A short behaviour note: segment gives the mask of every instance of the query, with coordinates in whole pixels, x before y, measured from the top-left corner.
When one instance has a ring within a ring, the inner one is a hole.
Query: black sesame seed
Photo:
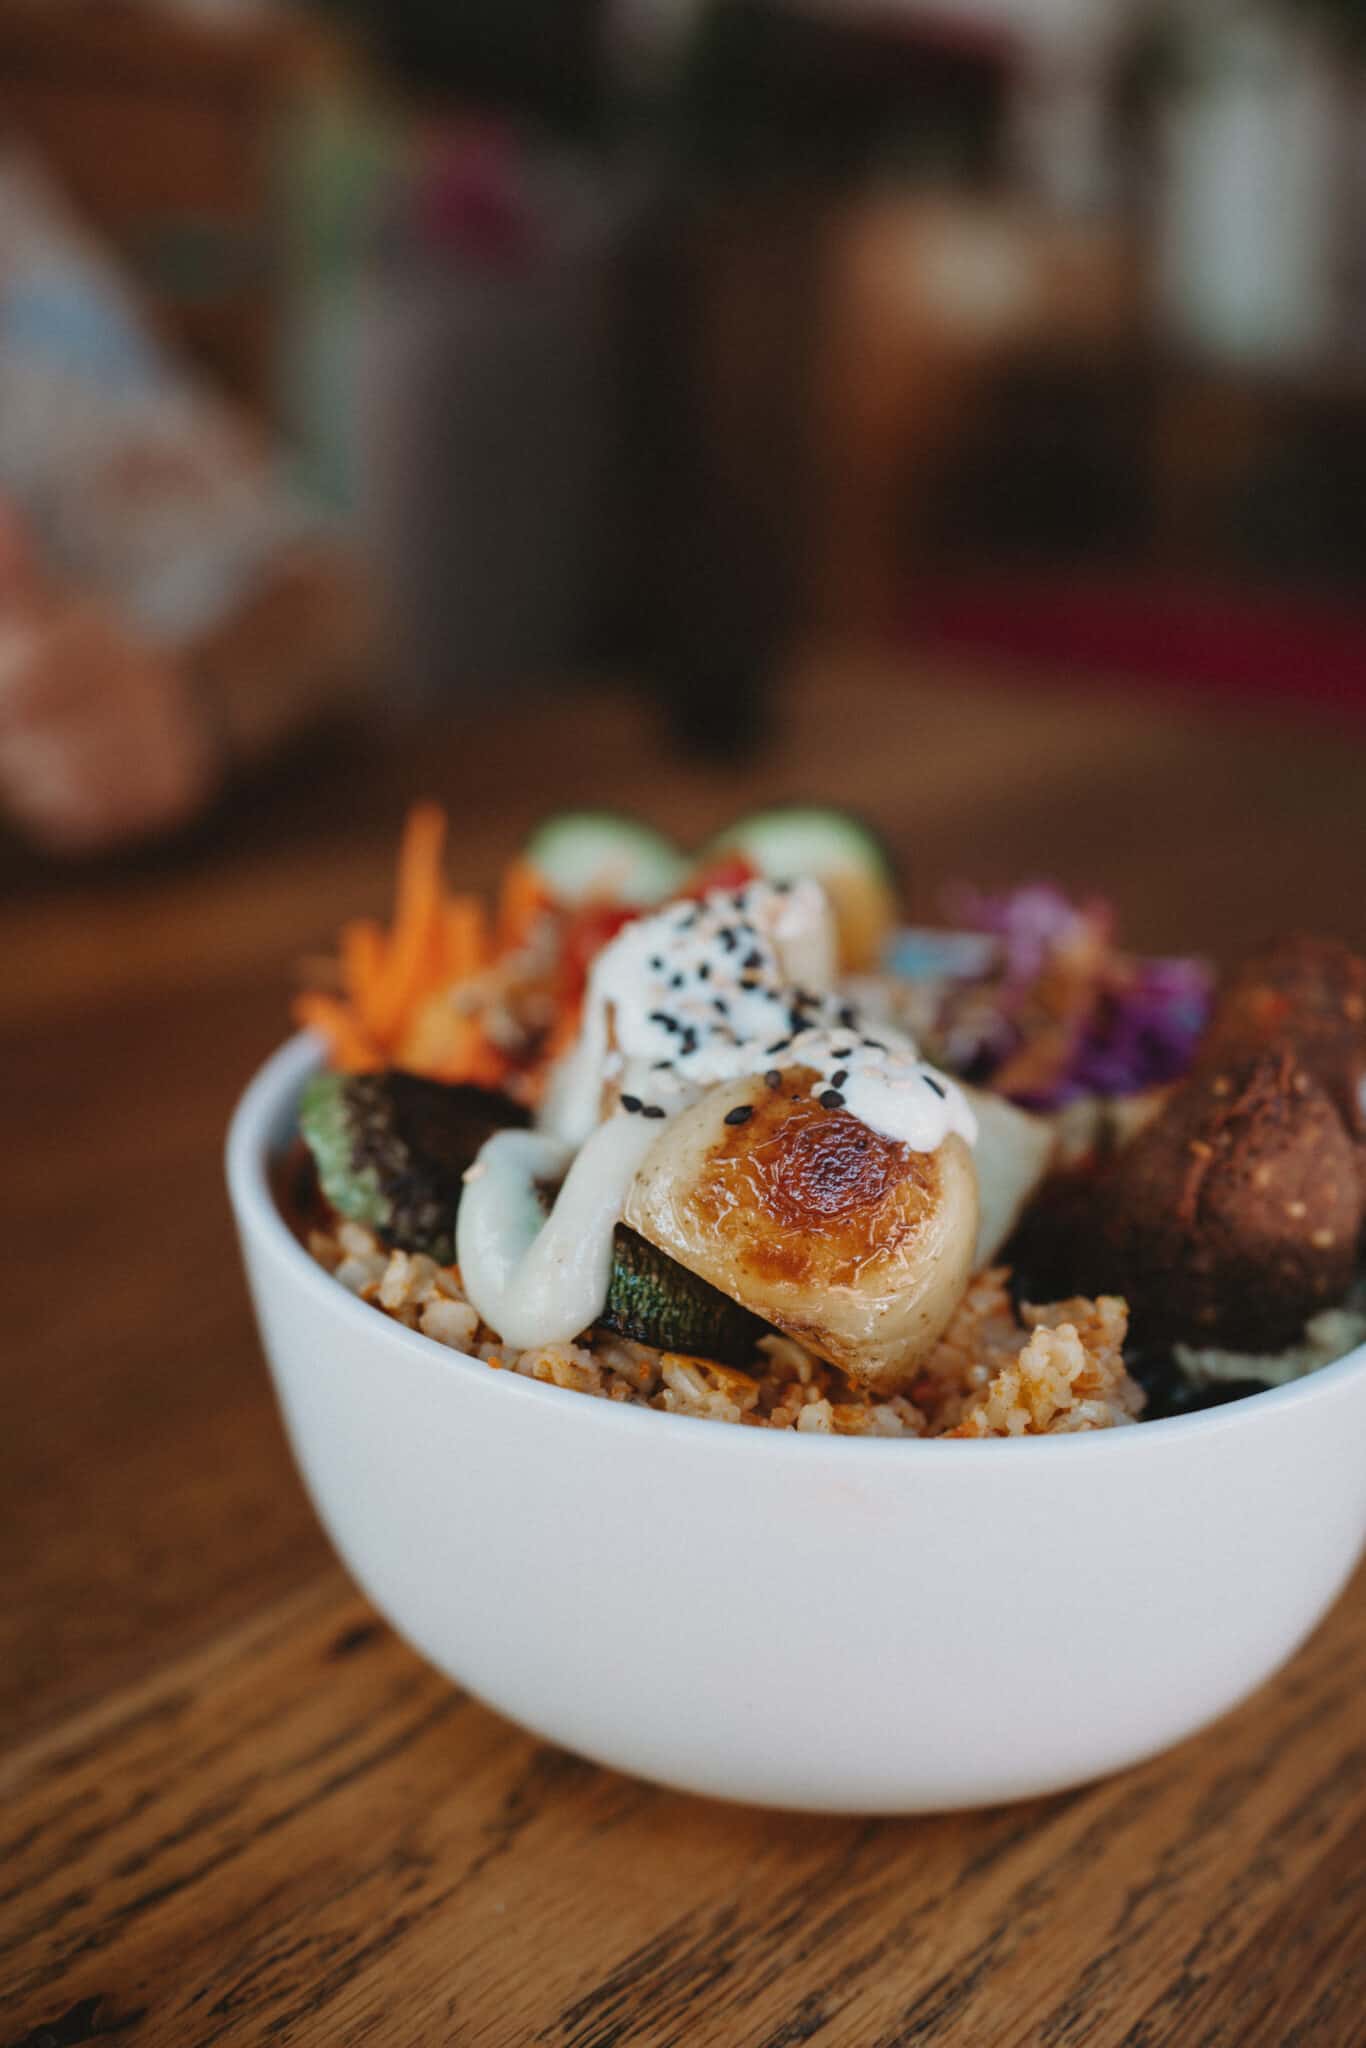
[[[838,1050],[832,1050],[830,1057],[835,1061],[845,1061],[852,1057],[853,1048],[843,1048]]]
[[[697,1030],[691,1026],[687,1026],[683,1033],[681,1052],[685,1056],[696,1051],[699,1043]]]
[[[848,1072],[842,1068],[831,1076],[831,1089],[837,1090],[843,1087],[848,1079]]]
[[[712,998],[712,1005],[718,1014],[725,1016],[729,1016],[729,1008],[728,1003],[725,998],[719,997]]]
[[[676,972],[670,978],[670,985],[673,989],[678,990],[683,988],[685,984],[685,975],[681,972]]]
[[[718,929],[717,938],[729,953],[737,949],[738,938],[734,929],[729,926],[723,926]]]
[[[772,886],[776,892],[784,894],[789,893],[794,885],[790,880],[781,880],[773,883]]]
[[[649,962],[651,968],[655,971],[663,971],[665,964],[663,957],[658,955],[652,955]]]
[[[788,1021],[791,1032],[795,1035],[807,1029],[807,1019],[804,1013],[798,1008],[792,1008],[789,1013]]]
[[[770,1055],[782,1052],[788,1049],[792,1042],[791,1037],[784,1037],[766,1047],[765,1052]]]
[[[739,1126],[750,1120],[754,1113],[752,1105],[742,1104],[733,1108],[726,1114],[724,1121],[728,1126]]]
[[[832,1087],[823,1091],[819,1097],[820,1105],[829,1110],[836,1110],[844,1107],[845,1097],[836,1089]]]
[[[731,900],[735,908],[742,912],[746,906],[746,891],[740,890],[733,894]]]
[[[946,1091],[942,1085],[930,1075],[926,1074],[922,1077],[927,1085],[940,1099],[946,1099]]]
[[[885,1043],[866,1037],[862,1041],[864,1047],[881,1052],[886,1052],[888,1048]]]
[[[709,980],[711,973],[711,964],[704,960],[699,966],[697,970],[699,979],[704,980]]]
[[[653,1022],[670,1031],[675,1031],[679,1029],[677,1022],[670,1014],[657,1010],[649,1014],[649,1021]]]
[[[645,1118],[662,1120],[666,1115],[666,1111],[662,1106],[654,1104],[643,1105],[642,1114]]]
[[[621,1107],[629,1113],[635,1113],[641,1111],[643,1105],[640,1098],[632,1094],[623,1094],[620,1099]]]
[[[651,1071],[659,1071],[672,1070],[673,1062],[667,1059],[662,1059],[652,1062]]]
[[[742,964],[745,969],[758,972],[764,966],[764,957],[760,950],[755,948],[747,954]]]
[[[751,993],[759,988],[759,982],[751,976],[742,976],[739,982],[740,990]]]
[[[838,1013],[838,1020],[842,1027],[849,1030],[856,1030],[858,1025],[858,1015],[853,1006],[846,1005],[842,1007]]]
[[[767,1072],[764,1077],[766,1086],[773,1090],[781,1087],[783,1078],[782,1073],[775,1068]]]

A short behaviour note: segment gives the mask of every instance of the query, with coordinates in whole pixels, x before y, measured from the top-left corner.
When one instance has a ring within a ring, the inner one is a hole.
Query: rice
[[[1025,1312],[1036,1327],[1014,1362],[998,1370],[981,1400],[974,1403],[950,1434],[959,1438],[1051,1434],[1117,1426],[1136,1420],[1145,1400],[1142,1391],[1126,1372],[1121,1349],[1127,1325],[1127,1305],[1114,1298],[1102,1298],[1094,1303],[1077,1301]]]
[[[1070,1433],[1135,1422],[1145,1396],[1123,1366],[1127,1306],[1116,1298],[1080,1299],[1014,1312],[1003,1268],[977,1275],[935,1350],[906,1395],[882,1396],[860,1389],[793,1340],[776,1334],[760,1339],[752,1371],[592,1332],[580,1342],[519,1349],[504,1345],[464,1296],[458,1269],[417,1254],[387,1250],[367,1228],[348,1222],[309,1237],[310,1252],[347,1289],[406,1326],[489,1365],[578,1393],[677,1414],[743,1426],[849,1436],[965,1438]]]

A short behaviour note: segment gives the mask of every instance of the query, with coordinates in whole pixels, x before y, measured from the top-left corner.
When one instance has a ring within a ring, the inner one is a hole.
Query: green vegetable
[[[619,1225],[614,1236],[613,1269],[606,1308],[598,1326],[638,1342],[740,1367],[751,1365],[759,1338],[769,1333],[769,1326],[708,1283],[695,1276],[630,1229]]]
[[[735,853],[745,858],[764,879],[775,882],[812,879],[824,885],[832,905],[839,933],[841,965],[848,972],[875,968],[897,917],[897,885],[891,858],[881,839],[856,817],[833,809],[791,806],[774,808],[743,818],[721,833],[704,850],[703,861]]]
[[[369,1226],[389,1246],[428,1254],[445,1265],[454,1262],[456,1221],[465,1171],[486,1139],[499,1129],[526,1125],[526,1112],[502,1096],[470,1086],[442,1084],[398,1070],[360,1075],[321,1072],[304,1089],[298,1125],[315,1163],[321,1193],[337,1214]],[[615,1232],[612,1278],[601,1327],[633,1340],[734,1365],[747,1365],[768,1325],[622,1225]],[[538,1190],[541,1206],[548,1211],[551,1190]]]
[[[840,871],[856,871],[891,883],[895,878],[890,855],[874,830],[852,815],[832,808],[779,806],[741,818],[714,838],[705,854],[733,851],[746,855],[767,880],[793,880]]]
[[[318,1074],[306,1087],[299,1108],[299,1129],[313,1156],[322,1193],[339,1215],[369,1225],[387,1245],[426,1253],[444,1264],[453,1263],[455,1224],[465,1172],[486,1139],[498,1130],[527,1123],[526,1112],[503,1096],[466,1084],[445,1084],[393,1069],[367,1075]]]
[[[376,1228],[389,1214],[375,1169],[356,1165],[355,1156],[358,1125],[348,1093],[352,1085],[344,1075],[322,1071],[310,1080],[301,1097],[298,1114],[300,1133],[312,1154],[321,1191],[331,1207],[344,1217]]]
[[[526,857],[538,871],[557,902],[572,908],[598,899],[645,908],[661,901],[678,889],[687,870],[684,858],[664,836],[630,816],[606,812],[585,811],[558,814],[539,826],[525,848]]]

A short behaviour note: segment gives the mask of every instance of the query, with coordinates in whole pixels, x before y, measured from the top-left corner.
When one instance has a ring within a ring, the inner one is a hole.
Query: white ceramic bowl
[[[356,1579],[401,1632],[440,1669],[526,1728],[605,1764],[695,1792],[792,1808],[887,1813],[989,1804],[1068,1787],[1150,1756],[1225,1712],[1273,1672],[1313,1628],[1348,1578],[1366,1535],[1366,1349],[1301,1383],[1197,1416],[1054,1440],[906,1443],[751,1431],[610,1404],[495,1371],[409,1331],[353,1298],[306,1255],[276,1212],[266,1160],[292,1133],[295,1101],[317,1051],[298,1038],[273,1057],[246,1091],[230,1131],[227,1170],[252,1292],[293,1447],[320,1516]]]

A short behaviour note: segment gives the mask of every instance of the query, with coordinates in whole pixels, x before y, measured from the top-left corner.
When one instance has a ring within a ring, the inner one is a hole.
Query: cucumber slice
[[[706,856],[740,853],[770,882],[814,879],[824,886],[832,904],[839,933],[841,968],[852,973],[874,969],[897,918],[897,888],[893,865],[884,844],[870,828],[851,815],[831,809],[788,806],[757,813],[740,820],[717,836],[705,851]]]
[[[535,830],[525,849],[526,857],[541,875],[556,902],[572,908],[598,900],[646,908],[665,899],[680,886],[688,867],[679,851],[664,836],[631,816],[603,811],[558,813]]]
[[[298,1128],[314,1157],[323,1196],[340,1215],[368,1225],[388,1244],[406,1250],[424,1252],[446,1265],[455,1259],[454,1237],[464,1173],[487,1138],[497,1130],[527,1123],[527,1112],[501,1095],[469,1085],[440,1083],[396,1069],[361,1075],[319,1074],[307,1085],[300,1103]]]
[[[768,1333],[770,1326],[623,1225],[614,1234],[613,1266],[607,1304],[598,1326],[635,1341],[737,1367],[752,1365],[758,1339]]]

